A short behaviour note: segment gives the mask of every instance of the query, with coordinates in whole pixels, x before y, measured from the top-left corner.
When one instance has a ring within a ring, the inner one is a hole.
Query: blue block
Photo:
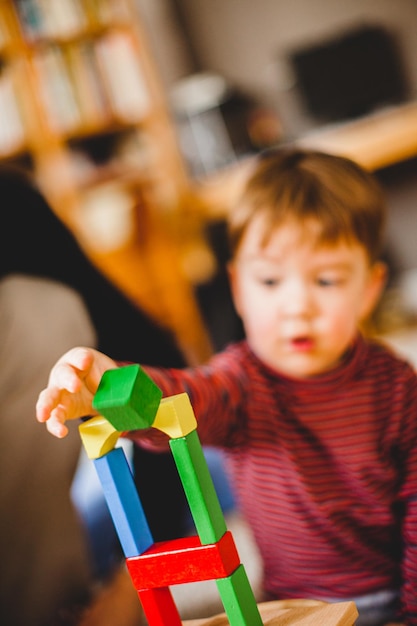
[[[138,495],[128,463],[122,448],[116,448],[105,455],[93,461],[103,489],[104,495],[124,553],[126,558],[140,555],[148,549],[154,542],[142,505]]]

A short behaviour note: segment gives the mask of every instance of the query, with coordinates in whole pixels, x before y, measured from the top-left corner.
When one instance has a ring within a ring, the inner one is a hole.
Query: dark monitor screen
[[[407,87],[401,60],[393,40],[383,28],[372,26],[363,26],[342,36],[314,46],[295,51],[290,55],[295,71],[300,92],[311,115],[321,121],[334,121],[352,118],[366,114],[381,106],[403,102],[407,97]]]

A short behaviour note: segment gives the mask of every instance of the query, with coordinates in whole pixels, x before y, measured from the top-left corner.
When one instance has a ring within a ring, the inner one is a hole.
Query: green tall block
[[[186,495],[198,534],[202,543],[207,544],[217,542],[223,535],[227,529],[224,517],[202,449],[196,429],[186,436],[170,440],[169,442],[174,458]]]
[[[158,387],[139,365],[129,365],[120,368],[106,371],[103,375],[93,401],[94,408],[109,421],[117,431],[125,431],[148,428],[152,426],[162,397],[162,392]]]
[[[263,624],[256,601],[244,567],[242,564],[229,577],[216,579],[216,584],[226,613],[231,626],[262,626]]]

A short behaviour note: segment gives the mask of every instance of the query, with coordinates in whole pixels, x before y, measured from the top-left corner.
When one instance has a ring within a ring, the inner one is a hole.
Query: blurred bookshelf
[[[183,208],[189,202],[190,186],[174,128],[137,8],[134,0],[0,0],[0,162],[17,164],[31,170],[53,209],[75,234],[93,261],[133,299],[159,321],[173,330],[191,360],[201,360],[209,354],[210,348],[195,299],[191,282],[183,270],[180,249],[180,236],[184,223]],[[111,218],[103,236],[101,230],[106,219],[106,211]],[[117,223],[120,232],[118,239],[112,225]]]

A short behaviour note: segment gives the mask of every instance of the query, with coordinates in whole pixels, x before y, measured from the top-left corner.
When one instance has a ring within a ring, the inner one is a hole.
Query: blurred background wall
[[[393,35],[402,59],[410,89],[410,98],[417,98],[417,56],[416,51],[417,3],[413,0],[342,0],[335,2],[331,0],[244,0],[192,0],[137,0],[138,6],[147,18],[162,78],[168,89],[181,77],[195,71],[214,71],[226,77],[231,83],[276,108],[289,134],[299,134],[314,123],[302,109],[293,73],[289,64],[289,54],[295,49],[316,43],[367,23],[383,26]]]

